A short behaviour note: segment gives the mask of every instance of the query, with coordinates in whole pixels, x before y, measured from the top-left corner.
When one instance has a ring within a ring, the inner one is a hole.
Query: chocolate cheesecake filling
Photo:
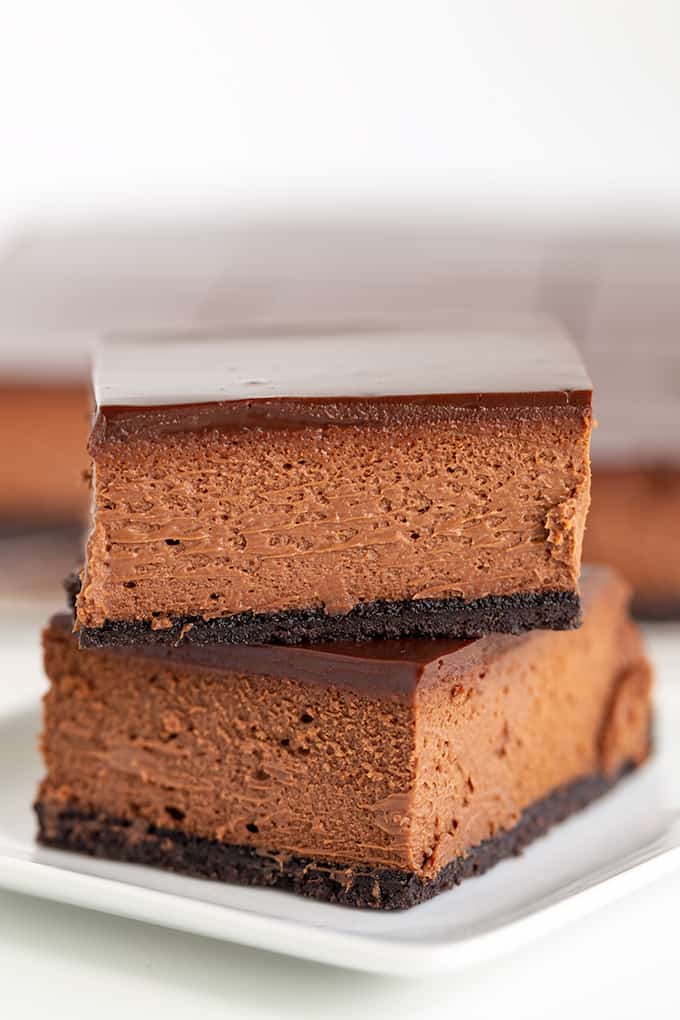
[[[345,645],[249,648],[234,646],[81,650],[70,632],[69,616],[55,617],[45,635],[46,668],[52,685],[45,701],[43,748],[48,771],[38,797],[43,842],[131,860],[145,860],[189,873],[271,884],[279,872],[282,884],[339,901],[386,907],[407,905],[444,888],[504,853],[509,853],[600,791],[648,755],[650,672],[637,631],[627,618],[627,587],[608,571],[593,570],[583,578],[585,617],[582,629],[570,634],[542,631],[518,637],[495,635],[476,641],[392,641]],[[355,898],[341,896],[336,882],[303,882],[299,874],[327,871],[331,864],[357,882]],[[374,896],[366,895],[369,874]]]
[[[444,421],[407,415],[383,424],[332,424],[275,429],[202,427],[180,428],[184,412],[176,414],[177,430],[150,431],[143,414],[109,420],[101,411],[91,447],[95,466],[94,519],[77,613],[84,643],[108,643],[123,623],[122,640],[148,640],[152,631],[169,640],[303,641],[307,623],[313,627],[310,640],[408,634],[476,636],[493,629],[514,631],[540,625],[543,605],[546,626],[569,627],[578,620],[577,580],[583,525],[589,499],[589,407],[568,402],[560,406],[448,408]],[[365,616],[369,606],[374,620],[363,628],[350,617],[338,629],[338,617]],[[226,625],[190,633],[198,621],[227,620]],[[301,612],[307,617],[296,627],[294,614],[282,622],[269,616]],[[465,606],[483,601],[466,621]],[[549,604],[567,595],[551,618]],[[259,627],[248,629],[253,616]]]

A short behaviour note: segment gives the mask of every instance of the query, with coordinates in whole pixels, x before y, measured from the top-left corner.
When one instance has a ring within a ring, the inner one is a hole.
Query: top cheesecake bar
[[[590,381],[572,342],[551,323],[533,322],[510,327],[463,326],[446,331],[248,336],[121,337],[102,342],[95,358],[94,385],[97,409],[89,447],[93,463],[92,520],[75,619],[82,646],[165,643],[284,643],[414,637],[471,638],[494,632],[573,628],[581,622],[578,587],[583,529],[589,499]]]

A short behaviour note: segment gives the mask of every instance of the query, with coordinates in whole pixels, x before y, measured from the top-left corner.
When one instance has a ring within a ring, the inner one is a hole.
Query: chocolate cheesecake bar
[[[418,637],[472,637],[491,632],[518,632],[537,627],[564,629],[579,625],[578,581],[584,520],[589,500],[590,383],[578,354],[563,333],[545,322],[511,329],[462,328],[450,331],[236,338],[120,339],[103,344],[95,368],[96,418],[90,444],[93,467],[93,522],[76,610],[81,646],[147,643],[266,643]]]
[[[387,909],[409,907],[487,869],[605,791],[649,754],[650,672],[638,631],[627,616],[628,586],[606,568],[592,568],[583,577],[584,624],[577,632],[490,636],[470,642],[412,640],[306,646],[197,646],[79,649],[67,613],[53,618],[43,637],[48,678],[42,746],[48,771],[38,795],[39,840],[47,845],[119,860],[155,865],[188,875],[279,888],[342,904]]]

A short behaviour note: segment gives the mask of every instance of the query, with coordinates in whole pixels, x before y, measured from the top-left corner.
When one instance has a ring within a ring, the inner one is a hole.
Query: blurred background
[[[88,349],[99,334],[112,330],[260,329],[444,324],[463,311],[496,321],[538,314],[560,318],[581,345],[596,385],[593,504],[587,534],[587,557],[614,562],[632,579],[642,616],[680,617],[680,128],[679,6],[676,0],[448,2],[205,2],[8,2],[0,6],[0,585],[6,603],[58,600],[59,581],[78,557],[87,499]]]

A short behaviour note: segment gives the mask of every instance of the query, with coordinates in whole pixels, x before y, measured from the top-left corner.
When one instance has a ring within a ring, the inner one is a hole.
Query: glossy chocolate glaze
[[[250,336],[196,334],[110,337],[101,342],[94,364],[94,390],[99,411],[91,449],[95,450],[103,440],[203,429],[288,429],[329,425],[402,424],[444,421],[479,410],[536,407],[590,407],[592,386],[579,355],[567,336],[550,322],[534,320],[525,323],[486,326],[463,324],[444,330],[347,331]]]
[[[98,406],[168,407],[225,402],[242,406],[254,402],[292,400],[306,406],[306,401],[346,405],[349,399],[372,401],[379,398],[425,397],[440,400],[442,394],[462,395],[464,400],[478,402],[480,394],[556,393],[592,388],[581,358],[566,334],[549,321],[532,319],[516,323],[460,323],[444,329],[409,329],[293,332],[264,335],[205,334],[188,331],[185,335],[123,335],[103,339],[94,360],[94,393]]]
[[[142,658],[228,672],[290,677],[303,681],[344,686],[381,696],[392,696],[400,699],[411,695],[425,675],[456,659],[456,665],[463,669],[465,661],[461,654],[472,645],[479,645],[479,641],[410,639],[382,641],[287,646],[283,645],[146,645],[100,649],[102,654],[112,654],[129,658]],[[68,631],[72,630],[73,618],[70,613],[59,613],[52,618],[49,625]],[[498,642],[507,641],[507,636],[497,636],[494,640]]]
[[[105,441],[209,429],[228,431],[246,428],[266,430],[335,426],[392,425],[453,420],[462,414],[468,419],[471,413],[494,410],[501,414],[528,408],[573,409],[589,409],[592,401],[592,390],[573,390],[536,392],[503,392],[448,394],[433,394],[426,396],[399,395],[364,398],[338,396],[331,399],[293,398],[224,401],[157,406],[139,405],[106,405],[99,408],[90,442],[90,450],[93,454]]]

